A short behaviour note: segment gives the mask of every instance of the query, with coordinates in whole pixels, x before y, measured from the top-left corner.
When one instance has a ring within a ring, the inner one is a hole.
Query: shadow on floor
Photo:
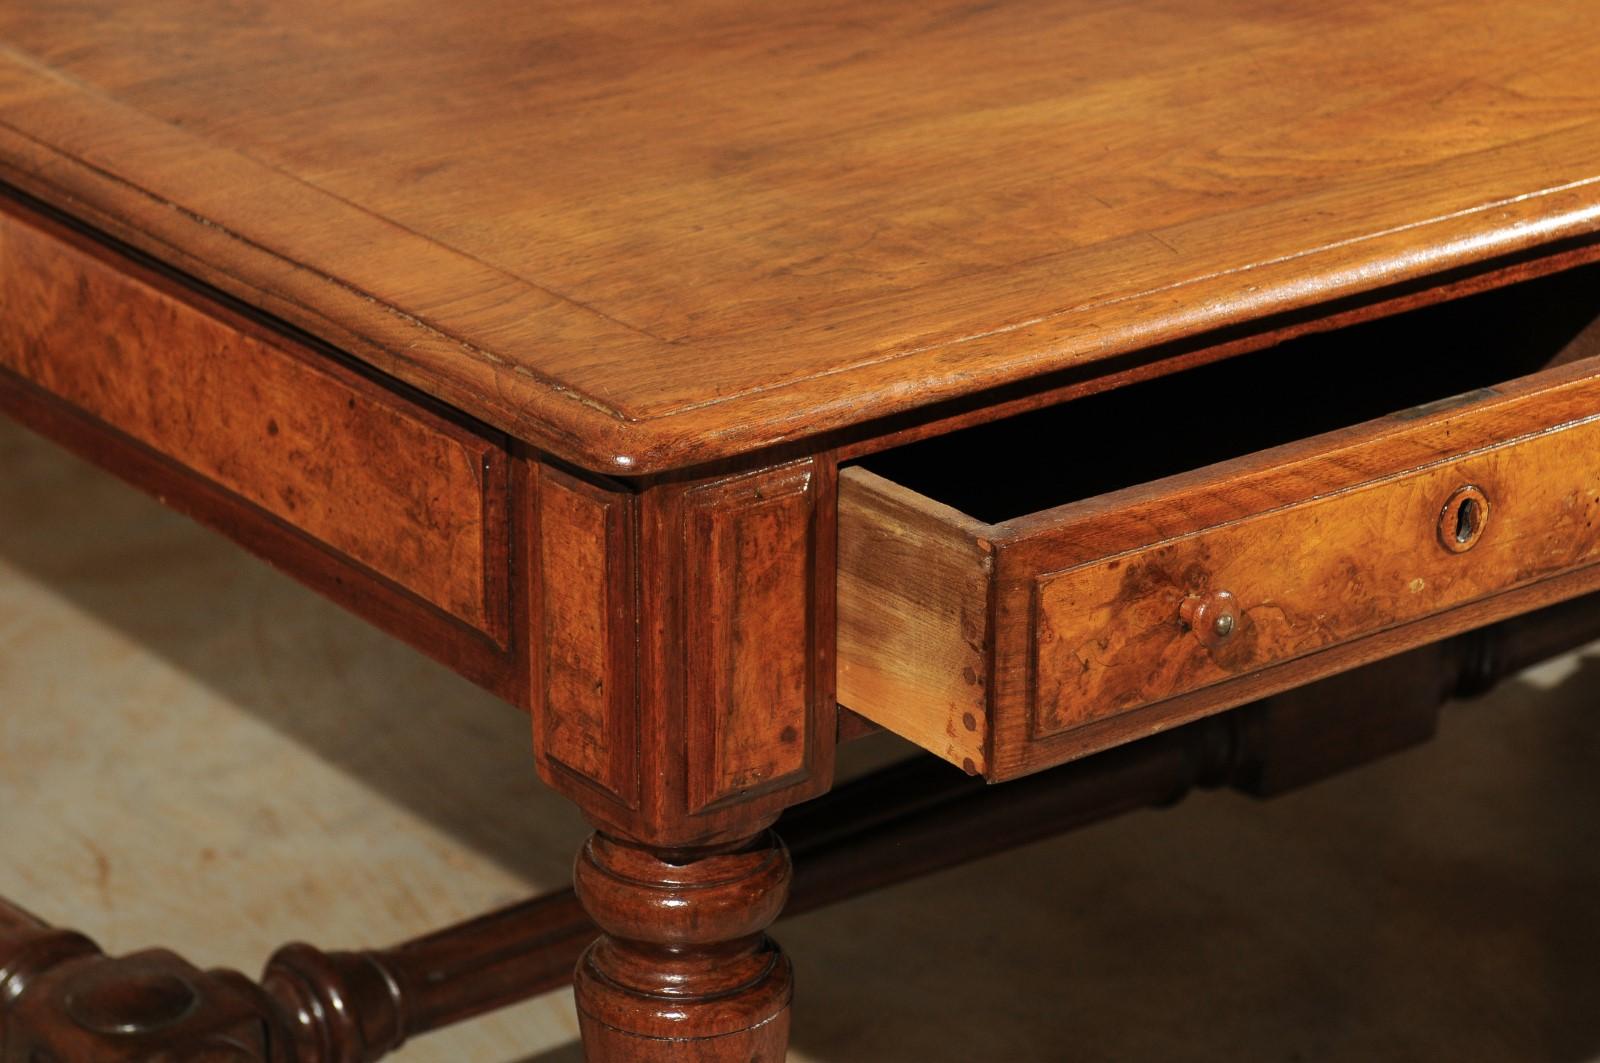
[[[576,1043],[571,1043],[514,1062],[518,1063],[584,1063],[581,1046]]]

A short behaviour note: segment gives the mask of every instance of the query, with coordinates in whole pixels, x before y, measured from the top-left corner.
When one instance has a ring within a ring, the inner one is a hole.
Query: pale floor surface
[[[789,922],[779,930],[801,977],[793,1060],[815,1063],[933,1063],[983,1061],[1485,1061],[1571,1063],[1600,1059],[1600,725],[1590,693],[1600,669],[1600,648],[1541,667],[1484,700],[1450,709],[1435,744],[1271,804],[1222,793],[1094,828]],[[275,945],[298,938],[330,946],[385,944],[564,882],[583,824],[533,778],[526,719],[202,530],[8,424],[0,426],[0,892],[121,952],[159,942],[202,964],[256,969]],[[409,1063],[579,1063],[570,997],[564,992],[418,1042],[394,1058]],[[856,760],[899,754],[887,740],[853,751]]]

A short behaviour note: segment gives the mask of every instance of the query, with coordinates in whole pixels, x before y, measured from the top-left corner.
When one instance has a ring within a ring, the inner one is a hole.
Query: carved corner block
[[[550,467],[537,468],[528,555],[533,707],[537,759],[546,782],[580,803],[593,821],[618,835],[656,846],[704,845],[751,834],[788,806],[826,790],[831,783],[836,703],[833,678],[834,476],[830,463],[808,460],[687,483],[656,483],[637,490],[589,481]]]

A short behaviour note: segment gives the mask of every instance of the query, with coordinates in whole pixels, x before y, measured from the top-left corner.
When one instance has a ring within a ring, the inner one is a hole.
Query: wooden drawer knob
[[[1215,649],[1223,644],[1239,629],[1241,618],[1235,597],[1225,589],[1200,595],[1188,595],[1180,605],[1180,622],[1209,648]]]
[[[1465,485],[1456,489],[1448,498],[1439,516],[1438,535],[1440,543],[1452,553],[1462,553],[1472,548],[1481,538],[1490,513],[1489,501],[1481,489],[1472,485]]]

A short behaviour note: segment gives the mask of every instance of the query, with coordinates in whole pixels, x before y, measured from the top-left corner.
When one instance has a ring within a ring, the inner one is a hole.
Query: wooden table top
[[[722,458],[1213,329],[1600,228],[1600,7],[1592,0],[1297,0],[798,3],[361,0],[218,4],[189,0],[17,0],[0,7],[0,177],[498,427],[588,467],[640,474]]]

